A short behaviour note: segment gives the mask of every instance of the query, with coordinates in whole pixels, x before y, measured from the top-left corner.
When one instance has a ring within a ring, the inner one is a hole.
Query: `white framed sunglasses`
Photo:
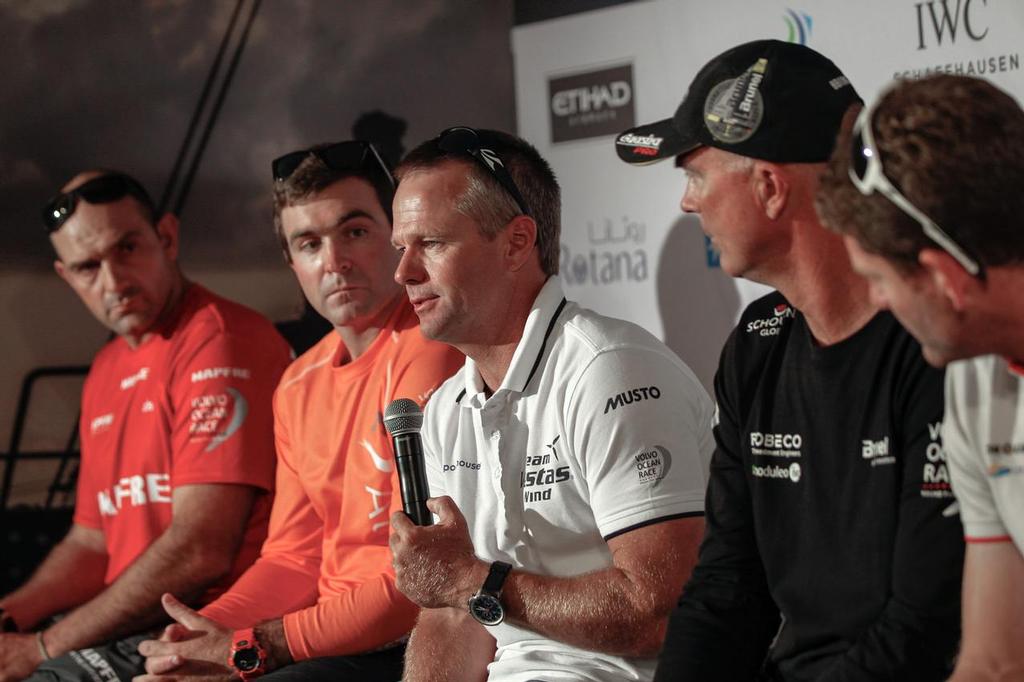
[[[955,240],[897,190],[884,173],[881,159],[874,139],[872,127],[873,108],[865,107],[859,114],[852,131],[852,146],[850,164],[848,171],[850,179],[861,194],[867,196],[877,191],[906,214],[920,224],[925,235],[949,254],[971,275],[979,277],[983,276],[983,269],[980,263],[969,255]]]

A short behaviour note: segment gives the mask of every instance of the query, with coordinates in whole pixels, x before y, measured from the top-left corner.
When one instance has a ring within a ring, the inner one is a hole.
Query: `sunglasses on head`
[[[155,217],[155,206],[147,192],[136,180],[122,173],[107,173],[90,180],[71,190],[57,194],[48,200],[42,209],[42,218],[48,234],[57,231],[74,214],[80,198],[91,204],[101,204],[115,202],[126,196],[131,196],[138,200],[149,211],[151,216]]]
[[[386,178],[393,191],[395,187],[395,181],[391,171],[373,145],[365,141],[353,140],[333,144],[320,148],[299,150],[280,156],[272,161],[272,172],[274,180],[278,182],[286,181],[306,158],[311,154],[317,157],[330,169],[336,171],[355,171],[369,167],[380,171]]]
[[[872,128],[873,109],[865,107],[860,113],[853,127],[851,158],[849,170],[849,177],[858,191],[865,196],[877,191],[920,225],[925,235],[949,254],[972,276],[984,277],[984,270],[979,261],[973,258],[945,231],[906,198],[884,174],[881,157],[874,139]]]
[[[481,145],[482,140],[479,132],[472,128],[459,126],[447,129],[440,134],[437,139],[438,148],[442,151],[451,154],[468,154],[479,162],[499,183],[515,201],[523,215],[531,215],[529,208],[513,179],[500,158],[494,151]]]

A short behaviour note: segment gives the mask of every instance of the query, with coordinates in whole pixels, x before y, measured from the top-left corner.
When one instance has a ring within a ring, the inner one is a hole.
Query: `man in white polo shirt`
[[[901,82],[859,116],[851,132],[841,137],[819,191],[819,211],[829,226],[843,234],[854,268],[867,278],[874,302],[891,310],[921,343],[926,360],[939,367],[947,364],[943,439],[967,544],[963,581],[963,639],[954,677],[957,682],[1024,679],[1024,465],[1024,308],[1020,294],[1024,289],[1024,193],[1024,110],[1011,96],[981,79],[940,74],[923,80]]]
[[[558,185],[550,168],[529,143],[502,133],[455,127],[415,149],[399,167],[393,241],[403,254],[396,277],[406,288],[426,336],[447,342],[467,354],[466,366],[442,386],[427,405],[423,433],[436,526],[416,527],[402,514],[394,515],[392,545],[399,589],[424,608],[407,650],[405,680],[600,681],[651,679],[669,613],[694,562],[702,530],[703,498],[712,443],[713,404],[692,373],[668,348],[636,325],[598,315],[566,300],[557,277],[560,209]]]

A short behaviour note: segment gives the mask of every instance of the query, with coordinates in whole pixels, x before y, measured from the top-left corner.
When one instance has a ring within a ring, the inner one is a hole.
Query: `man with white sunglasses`
[[[859,116],[853,130],[839,141],[819,194],[819,208],[828,225],[843,234],[854,268],[866,278],[874,304],[891,310],[921,342],[925,359],[937,366],[948,366],[943,436],[967,542],[963,589],[963,641],[954,680],[1015,680],[1024,678],[1024,409],[1024,304],[1024,241],[1020,225],[1024,209],[1024,113],[1014,98],[982,79],[941,75],[898,84]]]
[[[851,268],[841,238],[823,228],[813,208],[815,192],[841,126],[851,124],[861,99],[834,63],[807,47],[768,40],[743,44],[714,58],[698,72],[674,118],[623,132],[615,144],[622,159],[635,165],[672,157],[688,174],[681,209],[700,214],[702,228],[719,250],[724,272],[772,286],[778,290],[749,305],[726,344],[715,381],[719,416],[706,505],[706,531],[698,563],[671,619],[655,680],[744,680],[945,680],[958,642],[960,562],[963,546],[939,443],[942,373],[927,366],[914,339],[867,297],[868,287]]]

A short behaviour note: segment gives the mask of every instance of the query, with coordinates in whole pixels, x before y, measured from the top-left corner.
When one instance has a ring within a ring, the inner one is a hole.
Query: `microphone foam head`
[[[422,426],[423,418],[423,413],[416,401],[406,398],[400,398],[391,402],[387,407],[384,413],[383,420],[386,429],[391,436],[412,432],[419,432]]]

